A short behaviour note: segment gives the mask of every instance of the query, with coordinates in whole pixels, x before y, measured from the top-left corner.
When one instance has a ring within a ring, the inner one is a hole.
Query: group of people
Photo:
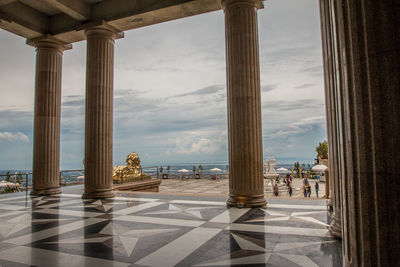
[[[311,186],[307,178],[304,178],[303,181],[303,191],[304,197],[311,197]],[[318,181],[316,181],[315,186],[315,190],[317,198],[319,197],[318,195],[319,189],[319,185]]]
[[[293,178],[292,175],[287,174],[284,180],[284,184],[286,184],[288,191],[290,197],[291,197],[293,192],[292,183]]]
[[[288,193],[290,197],[292,196],[293,192],[292,182],[293,178],[291,175],[287,174],[283,181],[283,182],[287,187]],[[303,181],[303,188],[302,186],[304,197],[311,197],[311,186],[307,178],[304,178]],[[279,178],[277,178],[273,187],[273,191],[275,196],[277,196],[279,195],[279,191],[278,184]],[[319,197],[318,192],[319,194],[319,185],[318,181],[316,181],[314,186],[317,199]]]
[[[290,198],[291,197],[293,192],[292,183],[293,176],[292,178],[292,176],[288,174],[284,179],[284,183],[287,187]],[[275,181],[275,183],[273,187],[273,191],[275,196],[278,196],[279,194],[278,181],[279,183],[279,176]]]

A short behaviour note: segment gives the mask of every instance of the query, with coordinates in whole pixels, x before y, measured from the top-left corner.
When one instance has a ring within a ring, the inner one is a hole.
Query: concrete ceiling
[[[214,11],[220,9],[220,0],[0,0],[0,28],[28,39],[36,38],[45,35],[51,35],[58,39],[67,43],[77,42],[86,39],[83,31],[85,28],[106,22],[118,30],[123,31],[194,15]]]

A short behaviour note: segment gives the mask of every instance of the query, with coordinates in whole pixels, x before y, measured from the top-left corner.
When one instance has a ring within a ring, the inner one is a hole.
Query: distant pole
[[[28,176],[30,175],[26,174],[26,187],[25,185],[26,189],[26,197],[28,194]]]

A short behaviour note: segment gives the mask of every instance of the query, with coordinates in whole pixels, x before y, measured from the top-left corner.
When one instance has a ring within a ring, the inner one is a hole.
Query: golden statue
[[[126,165],[114,166],[113,171],[113,182],[116,183],[121,183],[137,181],[150,179],[151,177],[141,171],[140,160],[140,159],[137,153],[133,152],[129,154],[128,155],[126,159]]]

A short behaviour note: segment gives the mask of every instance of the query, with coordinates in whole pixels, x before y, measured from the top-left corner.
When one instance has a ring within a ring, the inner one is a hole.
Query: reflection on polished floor
[[[327,212],[323,201],[295,201],[280,199],[269,201],[268,209],[228,209],[223,198],[207,198],[180,196],[118,194],[117,198],[104,200],[82,200],[79,194],[64,193],[56,196],[31,198],[24,195],[12,195],[0,198],[0,266],[185,266],[342,266],[341,242],[329,237],[327,229]]]

